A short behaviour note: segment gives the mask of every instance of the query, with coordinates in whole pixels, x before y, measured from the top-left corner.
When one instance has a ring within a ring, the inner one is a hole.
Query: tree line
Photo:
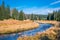
[[[60,21],[60,10],[56,11],[53,11],[53,13],[48,13],[48,16],[46,17],[45,15],[33,14],[35,13],[29,14],[25,14],[22,9],[19,13],[18,10],[15,8],[14,7],[11,11],[10,8],[10,6],[8,5],[6,6],[4,2],[5,1],[2,1],[2,5],[0,5],[0,20],[8,19],[12,18],[13,19],[20,20],[24,20],[28,19],[33,20],[41,20],[41,19],[45,20],[47,18],[47,20],[55,20]]]
[[[0,20],[6,19],[10,18],[10,8],[8,4],[6,8],[5,9],[5,5],[3,1],[2,4],[0,7]]]
[[[14,7],[11,11],[10,8],[10,6],[8,4],[6,7],[4,1],[2,1],[2,5],[0,5],[0,20],[8,19],[13,18],[11,19],[22,20],[27,20],[25,19],[35,20],[40,19],[39,15],[36,15],[32,13],[33,14],[25,14],[22,9],[19,13],[18,10],[15,8]]]
[[[58,11],[53,11],[53,13],[49,13],[47,17],[47,20],[53,20],[60,21],[60,10],[56,10]]]
[[[23,18],[24,16],[24,12],[21,10],[19,13],[18,11],[15,7],[11,12],[10,7],[9,5],[5,6],[5,4],[3,0],[1,7],[0,5],[0,20],[12,18],[15,19],[23,20],[22,16]]]

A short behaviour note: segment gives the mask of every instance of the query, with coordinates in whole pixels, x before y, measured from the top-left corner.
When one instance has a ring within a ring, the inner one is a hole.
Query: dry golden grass
[[[55,21],[49,20],[39,20],[36,22],[43,23],[47,23],[55,25],[59,22]]]
[[[60,32],[60,28],[54,27],[51,28],[44,32],[40,33],[40,32],[33,36],[28,36],[20,37],[16,40],[58,40],[58,38],[57,38],[59,31],[58,33],[58,29]]]
[[[16,40],[60,40],[60,24],[59,26],[60,23],[58,22],[55,23],[55,20],[54,22],[52,21],[47,21],[49,22],[46,21],[46,23],[52,23],[56,26],[50,28],[47,30],[43,32],[41,32],[35,33],[37,34],[31,37],[28,36],[24,37],[20,37]],[[44,23],[45,23],[45,21],[42,22]],[[39,21],[41,22],[43,21]],[[57,24],[56,25],[56,23],[57,23]]]
[[[32,22],[34,21],[28,20],[22,21],[10,19],[8,20],[6,20],[0,21],[0,34],[9,33],[19,32],[22,31],[31,29],[36,28],[40,25],[37,23]]]

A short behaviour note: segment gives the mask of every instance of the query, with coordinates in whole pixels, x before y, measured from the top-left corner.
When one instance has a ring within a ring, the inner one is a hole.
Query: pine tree
[[[5,6],[4,1],[2,1],[1,10],[2,15],[1,13],[2,17],[1,15],[2,19],[5,19]]]
[[[11,17],[10,14],[10,6],[8,4],[6,9],[5,7],[5,18],[8,19]]]
[[[14,19],[18,19],[18,11],[15,7],[12,11],[12,18]]]
[[[32,12],[31,16],[31,20],[34,20],[34,16]]]
[[[2,15],[3,17],[2,13],[1,6],[0,9],[0,20],[3,20]]]
[[[56,11],[52,11],[54,12],[49,14],[48,13],[47,20],[53,20],[60,21],[60,10]]]
[[[57,21],[60,21],[60,10],[58,10],[57,17]]]
[[[24,20],[26,18],[24,12],[21,10],[19,14],[19,20]]]

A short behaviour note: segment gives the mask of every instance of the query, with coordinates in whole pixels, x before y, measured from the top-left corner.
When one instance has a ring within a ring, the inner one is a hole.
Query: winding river
[[[18,33],[13,34],[1,35],[0,36],[0,40],[17,40],[18,37],[21,37],[25,35],[29,36],[33,36],[34,35],[38,32],[42,32],[46,30],[51,27],[53,26],[50,24],[40,24],[39,27],[32,30],[30,30]]]

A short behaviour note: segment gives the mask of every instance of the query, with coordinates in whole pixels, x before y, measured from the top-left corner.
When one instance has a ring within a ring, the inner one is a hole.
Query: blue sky
[[[60,0],[4,0],[5,4],[6,5],[10,5],[11,10],[12,9],[15,8],[19,11],[22,10],[27,14],[32,14],[30,13],[39,14],[44,14],[45,15],[49,13],[47,12],[53,12],[53,10],[57,10],[60,9]],[[2,0],[0,0],[0,6],[2,4]]]

